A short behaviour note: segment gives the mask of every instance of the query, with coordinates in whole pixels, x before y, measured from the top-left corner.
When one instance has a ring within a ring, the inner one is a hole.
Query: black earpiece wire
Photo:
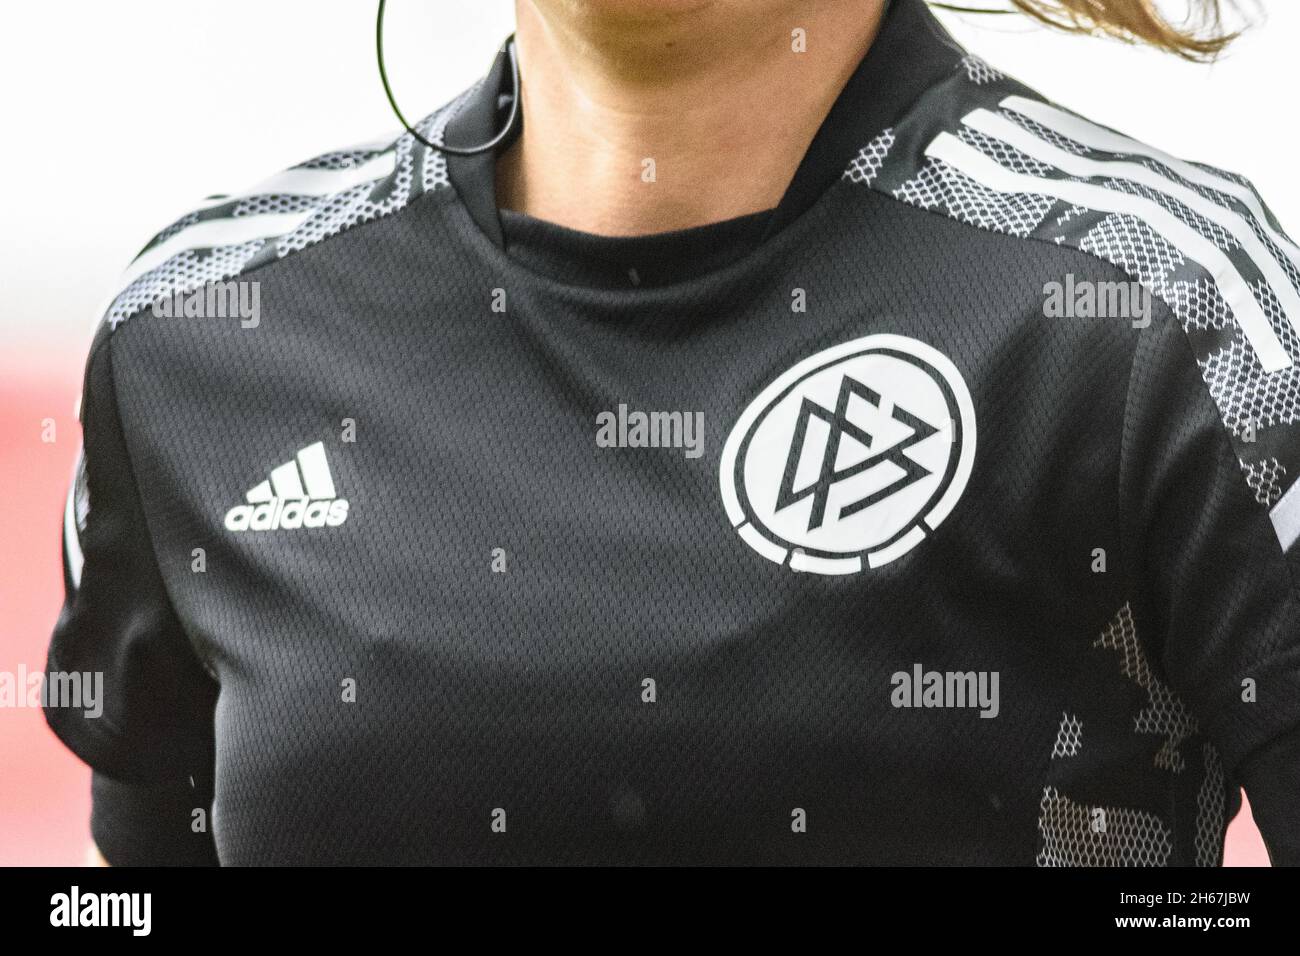
[[[511,134],[518,120],[521,95],[519,71],[513,33],[507,38],[498,54],[505,54],[509,56],[511,75],[511,106],[505,125],[498,133],[485,143],[468,147],[457,147],[432,142],[419,133],[406,119],[397,104],[386,71],[383,49],[383,28],[386,0],[379,0],[376,27],[376,44],[380,76],[385,93],[394,113],[407,131],[427,147],[455,156],[473,156],[492,151]]]

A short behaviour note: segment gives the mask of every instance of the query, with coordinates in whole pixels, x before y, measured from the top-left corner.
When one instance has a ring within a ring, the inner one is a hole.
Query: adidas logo
[[[226,529],[236,532],[302,528],[337,527],[346,521],[349,505],[347,500],[337,497],[322,441],[299,450],[295,458],[272,470],[269,480],[263,481],[248,491],[245,496],[247,503],[235,506],[227,512],[224,522]]]

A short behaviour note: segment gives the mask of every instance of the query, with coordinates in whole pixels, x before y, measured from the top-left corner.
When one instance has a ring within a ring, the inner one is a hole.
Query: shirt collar
[[[764,239],[785,227],[813,205],[842,174],[859,149],[884,130],[896,124],[923,93],[950,74],[965,54],[921,0],[887,0],[888,6],[874,42],[832,106],[811,143],[780,203],[767,219]],[[507,119],[513,95],[509,55],[503,50],[482,82],[473,89],[446,128],[444,142],[459,146],[485,142],[495,136]],[[499,247],[505,246],[495,195],[495,152],[469,156],[447,155],[448,175],[464,206],[479,228]],[[496,154],[507,150],[522,130],[521,110],[514,127],[497,148]]]

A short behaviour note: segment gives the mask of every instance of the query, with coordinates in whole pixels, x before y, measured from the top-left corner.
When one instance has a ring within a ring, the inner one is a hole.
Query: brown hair
[[[1187,0],[1188,16],[1184,23],[1174,24],[1157,8],[1157,0],[1009,0],[1018,10],[1047,25],[1071,32],[1108,35],[1129,42],[1142,42],[1191,60],[1211,60],[1239,34],[1226,28],[1223,21],[1221,0]],[[956,5],[935,3],[940,7],[964,9]],[[992,12],[965,8],[967,12]]]

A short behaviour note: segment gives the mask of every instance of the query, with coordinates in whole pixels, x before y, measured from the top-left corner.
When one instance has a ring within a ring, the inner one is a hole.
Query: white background
[[[0,14],[0,80],[5,134],[0,169],[0,348],[34,366],[84,347],[97,310],[119,272],[150,236],[205,195],[240,188],[314,154],[384,135],[397,127],[382,93],[375,64],[373,0],[44,0],[34,3],[8,1]],[[1244,173],[1252,179],[1284,224],[1300,230],[1300,192],[1295,178],[1300,5],[1291,0],[1264,0],[1267,22],[1255,28],[1220,63],[1204,67],[1117,42],[1052,33],[1019,16],[942,16],[966,47],[1062,104],[1169,151]],[[510,0],[390,0],[386,39],[390,76],[403,111],[412,119],[431,111],[481,74],[513,22]]]

